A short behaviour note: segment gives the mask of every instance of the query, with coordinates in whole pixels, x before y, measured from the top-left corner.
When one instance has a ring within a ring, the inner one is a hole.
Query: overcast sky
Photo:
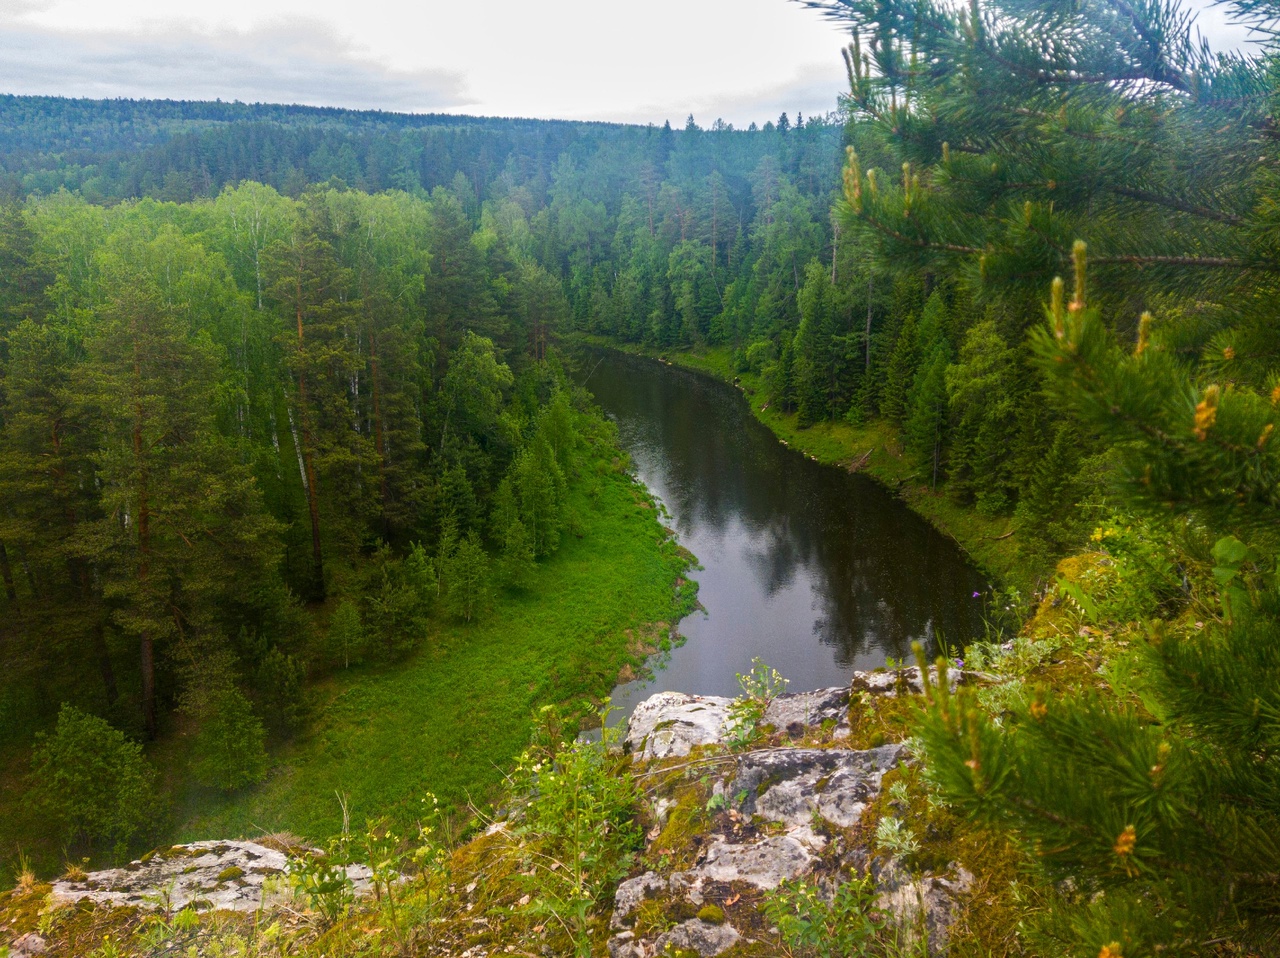
[[[800,110],[807,115],[830,112],[845,82],[839,49],[847,41],[836,25],[787,0],[652,0],[627,7],[613,0],[487,0],[480,2],[370,0],[0,0],[0,92],[95,97],[141,97],[261,101],[419,112],[461,112],[482,115],[682,123],[691,112],[703,126],[719,118],[740,126]],[[1234,45],[1243,35],[1209,10],[1200,21],[1216,44]]]

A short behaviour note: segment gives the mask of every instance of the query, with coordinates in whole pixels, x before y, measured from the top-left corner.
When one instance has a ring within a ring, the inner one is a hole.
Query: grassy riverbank
[[[737,384],[747,396],[752,414],[786,444],[823,463],[855,469],[876,479],[894,492],[907,506],[957,543],[985,573],[998,582],[1026,590],[1034,585],[1034,574],[1021,561],[1012,521],[1006,517],[986,517],[946,496],[942,490],[931,488],[928,475],[904,453],[897,430],[883,420],[858,426],[847,422],[822,422],[806,428],[799,427],[797,415],[769,407],[761,398],[763,385],[755,374],[734,372],[730,347],[705,347],[676,351],[660,351],[595,337],[583,337],[582,342],[665,361]]]
[[[372,817],[407,818],[419,814],[423,793],[433,791],[442,803],[485,802],[530,737],[535,709],[550,702],[572,706],[607,695],[624,666],[638,666],[654,639],[692,606],[694,586],[682,577],[689,559],[662,528],[647,492],[622,473],[608,472],[591,483],[576,484],[570,498],[580,535],[567,534],[560,550],[539,565],[526,591],[499,593],[487,615],[470,625],[442,620],[422,651],[404,663],[378,668],[352,668],[314,687],[312,712],[304,734],[272,756],[273,766],[264,784],[228,797],[194,786],[186,771],[189,742],[180,730],[153,746],[148,757],[165,772],[173,816],[150,840],[191,840],[289,831],[314,840],[333,834],[343,826],[339,795],[346,801],[355,827]],[[56,842],[40,839],[39,816],[23,801],[27,753],[11,752],[0,779],[0,868],[15,865],[19,848],[45,871],[59,866],[63,853]]]

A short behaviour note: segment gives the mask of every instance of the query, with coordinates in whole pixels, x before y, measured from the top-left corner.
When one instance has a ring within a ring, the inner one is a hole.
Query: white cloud
[[[830,111],[846,85],[838,49],[847,41],[840,25],[787,0],[648,0],[640,6],[589,0],[414,0],[204,0],[0,0],[0,91],[88,96],[218,98],[401,110],[682,124],[690,112],[705,126],[719,117],[740,127],[799,110],[810,116]],[[1210,0],[1192,0],[1205,33],[1218,48],[1236,48],[1247,36]]]
[[[230,99],[424,112],[463,108],[468,102],[462,77],[449,70],[391,68],[321,21],[293,18],[272,21],[249,29],[203,29],[186,25],[123,32],[100,30],[57,30],[25,22],[0,25],[0,89],[14,93],[99,97],[161,97],[183,99]]]

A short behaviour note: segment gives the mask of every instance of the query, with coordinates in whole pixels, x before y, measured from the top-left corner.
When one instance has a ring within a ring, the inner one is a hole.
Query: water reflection
[[[791,691],[839,684],[854,670],[883,666],[886,656],[905,658],[916,639],[934,648],[939,635],[959,646],[981,631],[981,602],[972,595],[987,585],[957,547],[868,478],[819,465],[782,446],[751,414],[744,397],[732,387],[684,370],[614,353],[603,354],[587,385],[616,423],[640,479],[664,502],[680,540],[701,562],[699,599],[705,609],[680,623],[688,642],[673,652],[667,667],[651,681],[619,687],[613,698],[626,714],[637,701],[662,689],[726,695],[737,693],[735,673],[747,671],[758,655],[791,680]]]

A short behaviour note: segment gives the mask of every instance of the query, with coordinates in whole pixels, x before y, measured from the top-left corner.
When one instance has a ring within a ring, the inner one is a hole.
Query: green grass
[[[899,433],[892,425],[881,420],[858,426],[844,421],[818,423],[801,429],[796,415],[766,406],[759,376],[735,371],[730,347],[701,347],[684,350],[654,350],[597,337],[584,337],[585,342],[653,358],[660,357],[672,364],[708,374],[727,382],[736,382],[747,396],[753,414],[786,444],[823,463],[856,468],[887,486],[914,511],[956,542],[986,574],[995,580],[1027,590],[1034,574],[1021,563],[1016,535],[1008,536],[1013,524],[1007,517],[987,517],[947,497],[941,489],[931,490],[927,469],[904,454]]]
[[[678,589],[687,560],[661,527],[645,492],[623,475],[601,477],[594,498],[577,491],[573,504],[580,521],[581,539],[568,533],[560,550],[540,565],[531,587],[522,594],[501,594],[482,620],[469,624],[444,622],[423,652],[406,662],[378,670],[355,670],[335,677],[317,690],[323,700],[303,737],[279,754],[266,783],[228,801],[189,791],[191,806],[175,836],[181,841],[286,830],[315,840],[334,833],[342,826],[338,795],[346,796],[354,825],[379,815],[412,818],[427,790],[448,804],[488,799],[512,760],[529,741],[534,711],[543,704],[598,700],[610,691],[623,664],[635,663],[630,636],[648,624],[680,617],[693,601],[688,586]]]

